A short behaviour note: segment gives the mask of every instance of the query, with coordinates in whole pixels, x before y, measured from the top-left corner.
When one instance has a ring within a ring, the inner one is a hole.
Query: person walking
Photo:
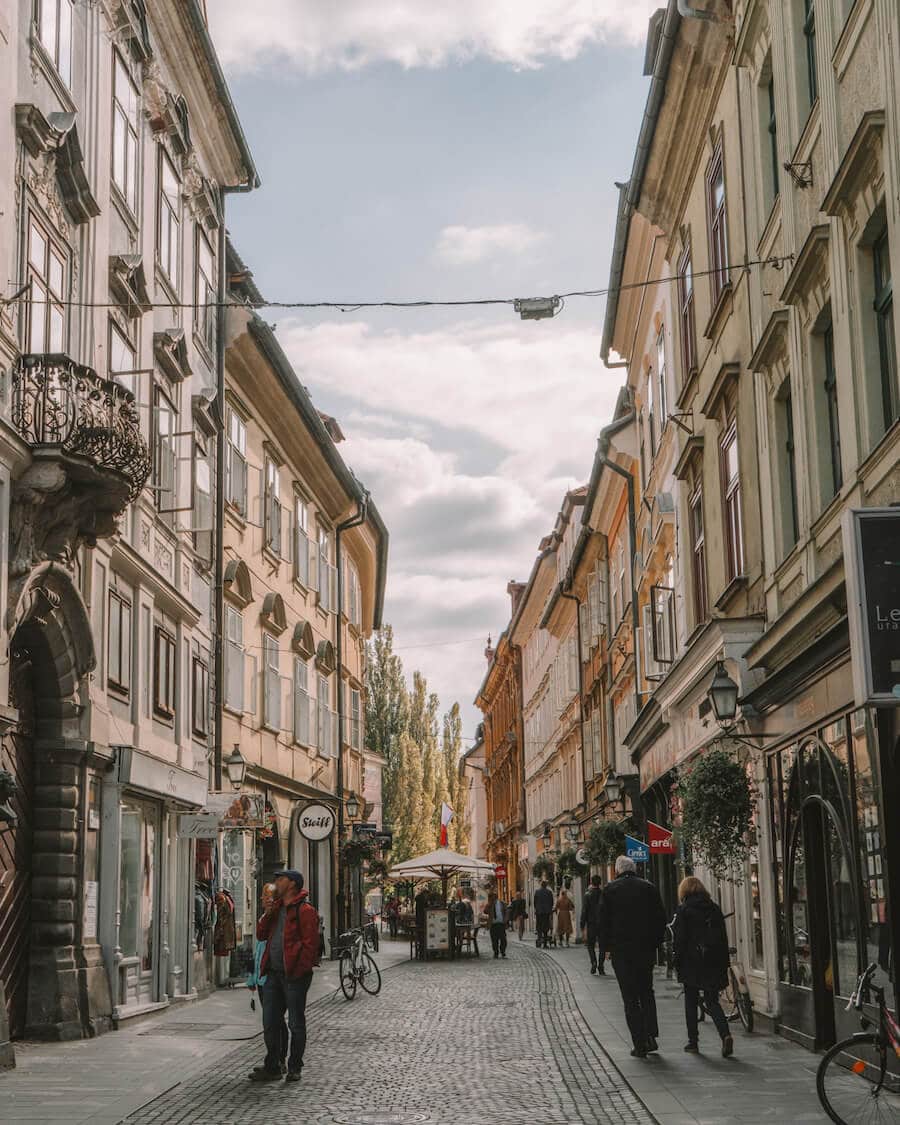
[[[265,940],[256,942],[253,968],[247,979],[247,987],[249,991],[260,994],[261,1015],[264,1011],[262,1003],[262,993],[267,977],[261,970],[262,959],[268,944]],[[286,1072],[286,1062],[289,1043],[289,1035],[287,1025],[282,1018],[281,1025],[281,1048],[279,1056],[281,1074]],[[273,906],[276,897],[274,884],[268,883],[263,886],[261,897],[264,912]],[[251,1008],[255,1011],[255,996],[251,1000]]]
[[[615,865],[616,878],[609,882],[603,893],[603,907],[601,923],[601,947],[610,951],[613,965],[622,996],[626,1018],[633,1043],[632,1057],[642,1058],[657,1050],[658,1025],[653,984],[653,969],[656,951],[663,939],[666,926],[665,910],[657,888],[650,882],[638,876],[634,861],[625,856],[619,856]]]
[[[303,875],[295,869],[287,869],[275,873],[275,898],[257,922],[257,940],[268,942],[260,962],[260,974],[266,977],[262,992],[264,1037],[266,1052],[264,1064],[255,1068],[249,1076],[252,1081],[272,1081],[281,1079],[282,1026],[287,1011],[290,1043],[285,1080],[291,1082],[300,1080],[306,1043],[306,1002],[314,967],[318,962],[319,928],[318,912],[308,901]]]
[[[605,975],[605,951],[600,941],[601,923],[603,907],[603,894],[600,876],[595,874],[590,878],[590,887],[584,899],[580,920],[580,927],[589,953],[591,974]]]
[[[521,941],[523,940],[526,920],[527,920],[527,906],[523,891],[518,890],[510,905],[510,919]]]
[[[568,949],[573,929],[572,914],[574,910],[574,903],[563,886],[560,891],[555,904],[557,919],[557,937],[561,946],[563,942]]]
[[[537,935],[537,948],[547,948],[552,927],[552,918],[554,906],[554,897],[546,880],[542,880],[539,888],[533,894],[533,905]]]
[[[508,907],[505,902],[499,898],[495,891],[490,891],[486,911],[488,919],[490,936],[495,960],[499,957],[506,958],[507,944],[506,924]]]
[[[718,904],[714,902],[700,879],[690,876],[682,880],[678,889],[679,904],[673,923],[673,956],[678,979],[684,987],[685,1016],[688,1038],[684,1051],[699,1053],[698,1028],[698,1009],[702,991],[702,1001],[720,1036],[722,1057],[733,1055],[733,1042],[727,1019],[719,1001],[719,992],[726,987],[729,958],[727,933],[723,914]]]
[[[398,933],[400,910],[400,903],[398,897],[395,895],[389,899],[385,909],[385,913],[387,917],[389,929],[389,934],[392,939],[396,938]]]

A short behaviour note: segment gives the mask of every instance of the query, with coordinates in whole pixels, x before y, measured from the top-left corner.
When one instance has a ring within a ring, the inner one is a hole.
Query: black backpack
[[[700,961],[704,968],[722,968],[727,966],[729,959],[727,937],[724,931],[724,924],[721,913],[717,907],[713,909],[708,909],[700,921],[697,943],[697,953]]]

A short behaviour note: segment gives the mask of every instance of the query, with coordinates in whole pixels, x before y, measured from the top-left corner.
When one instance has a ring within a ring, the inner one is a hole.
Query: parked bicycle
[[[817,1071],[816,1088],[821,1105],[836,1125],[855,1125],[859,1123],[900,1123],[900,1028],[888,1009],[885,1000],[885,989],[872,982],[878,967],[874,962],[861,974],[846,1009],[855,1008],[860,1014],[860,1024],[863,1030],[837,1043],[824,1055]],[[878,1008],[877,1030],[867,1030],[873,1026],[872,1020],[863,1010],[864,1004],[869,1003],[873,995]]]
[[[358,928],[341,935],[341,939],[352,939],[352,944],[342,951],[339,964],[340,986],[346,998],[351,1001],[355,996],[358,985],[371,995],[376,995],[381,989],[381,977],[380,972],[370,952],[364,928]]]

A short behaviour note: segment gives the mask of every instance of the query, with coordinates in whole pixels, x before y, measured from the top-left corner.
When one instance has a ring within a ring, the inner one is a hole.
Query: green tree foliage
[[[384,822],[389,825],[395,823],[398,784],[400,772],[400,737],[409,726],[409,699],[400,658],[393,652],[393,632],[389,624],[375,633],[368,646],[368,657],[366,671],[366,709],[365,738],[367,750],[383,757],[386,761],[382,781],[382,794]]]

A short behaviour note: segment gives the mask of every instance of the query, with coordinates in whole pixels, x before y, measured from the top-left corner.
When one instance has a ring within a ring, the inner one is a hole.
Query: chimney
[[[515,616],[523,594],[526,588],[526,584],[512,580],[507,584],[507,591],[511,600],[511,616]]]
[[[494,658],[494,649],[492,645],[491,635],[489,634],[486,647],[484,651],[484,654],[489,665]]]

